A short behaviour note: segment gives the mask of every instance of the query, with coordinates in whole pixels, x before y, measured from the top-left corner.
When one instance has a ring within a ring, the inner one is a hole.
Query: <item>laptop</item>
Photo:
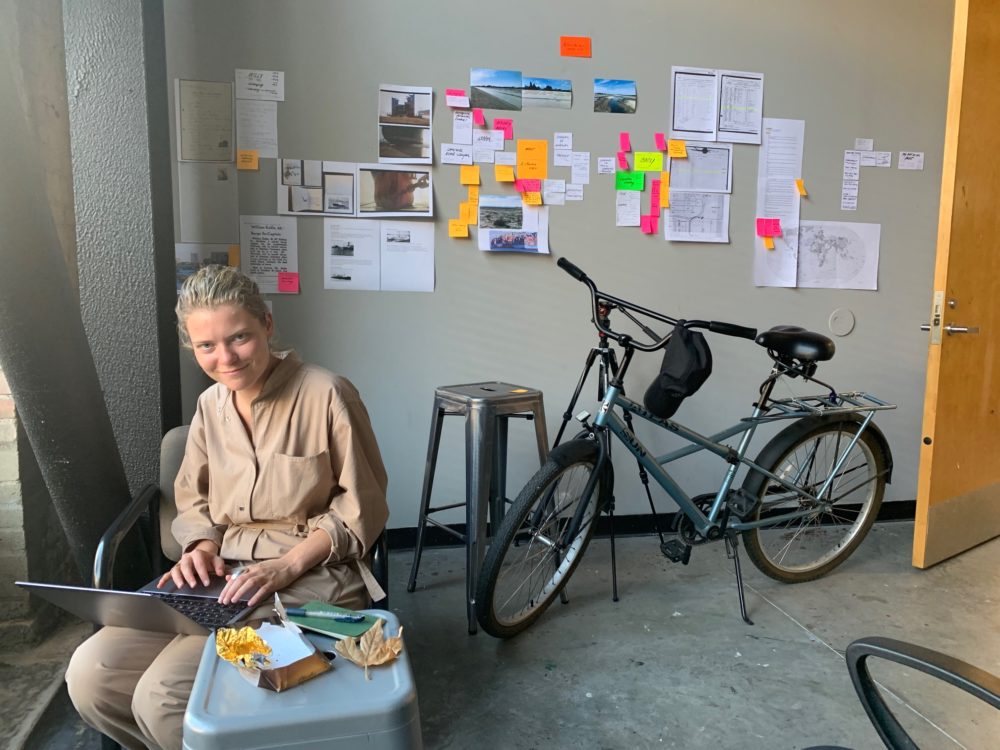
[[[63,585],[15,581],[15,584],[82,619],[104,626],[119,626],[166,633],[205,635],[218,628],[231,626],[248,616],[253,610],[247,606],[246,600],[226,605],[216,601],[226,581],[224,577],[215,577],[208,586],[177,588],[171,580],[161,589],[156,588],[157,578],[135,592],[97,589]]]

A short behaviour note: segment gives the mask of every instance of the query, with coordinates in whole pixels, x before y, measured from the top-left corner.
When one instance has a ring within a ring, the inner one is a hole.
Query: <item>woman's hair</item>
[[[235,305],[243,309],[259,320],[262,324],[266,324],[268,309],[261,295],[257,284],[250,278],[233,267],[218,265],[208,265],[203,267],[184,281],[178,294],[176,309],[178,331],[181,342],[186,348],[191,348],[191,343],[186,326],[187,319],[191,312],[202,308],[213,309],[225,305]]]

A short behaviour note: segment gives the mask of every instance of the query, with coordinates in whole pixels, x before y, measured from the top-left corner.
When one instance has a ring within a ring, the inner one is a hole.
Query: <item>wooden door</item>
[[[913,564],[923,569],[1000,534],[1000,241],[1000,156],[997,151],[1000,123],[1000,3],[995,0],[956,0],[935,276],[915,528]]]

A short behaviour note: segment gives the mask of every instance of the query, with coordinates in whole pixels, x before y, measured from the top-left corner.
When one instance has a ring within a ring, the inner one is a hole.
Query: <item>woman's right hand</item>
[[[222,577],[225,573],[225,563],[218,553],[219,549],[217,544],[209,540],[201,540],[181,556],[180,560],[157,582],[157,588],[162,588],[168,580],[172,580],[177,587],[188,586],[194,588],[200,585],[208,586],[212,576]]]

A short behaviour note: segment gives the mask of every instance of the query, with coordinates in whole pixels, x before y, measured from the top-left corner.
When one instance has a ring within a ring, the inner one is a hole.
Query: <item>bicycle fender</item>
[[[810,416],[795,421],[772,438],[764,447],[755,459],[757,465],[766,467],[774,463],[779,457],[783,445],[804,435],[823,423],[853,422],[859,424],[864,420],[859,414],[847,413],[845,414],[821,415]],[[888,442],[878,425],[871,420],[866,428],[880,445],[886,458],[886,483],[891,483],[893,466],[892,453]],[[763,474],[750,470],[742,485],[742,490],[751,494],[752,497],[757,497],[766,478]]]
[[[592,438],[578,437],[556,446],[549,454],[548,460],[557,464],[560,468],[564,468],[582,459],[593,458],[597,463],[600,459],[600,452],[598,442]],[[601,471],[602,475],[599,485],[599,500],[601,509],[608,507],[612,500],[614,479],[613,466],[612,461],[606,458],[604,462],[604,468],[597,466],[597,471]]]

